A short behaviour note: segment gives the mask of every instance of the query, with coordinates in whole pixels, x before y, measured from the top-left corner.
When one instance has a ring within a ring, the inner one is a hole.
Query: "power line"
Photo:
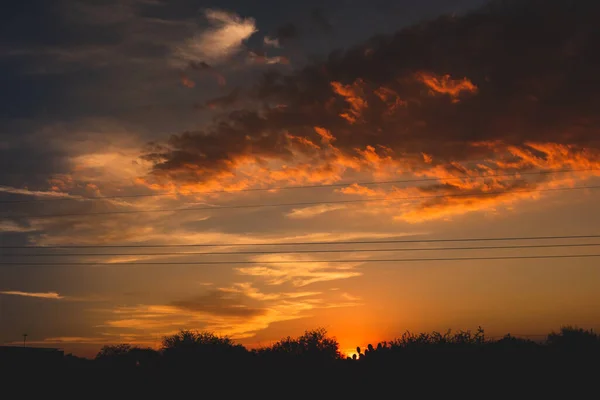
[[[203,265],[221,265],[226,264],[230,265],[245,264],[261,265],[266,264],[294,264],[317,263],[361,263],[412,262],[441,261],[461,261],[500,260],[523,259],[548,259],[571,258],[587,258],[600,257],[600,254],[573,254],[571,255],[551,255],[517,256],[485,257],[449,258],[422,258],[400,259],[368,259],[358,260],[354,259],[336,260],[301,260],[293,261],[289,260],[273,261],[218,261],[206,262],[202,261],[198,262],[80,262],[58,263],[37,263],[33,262],[27,263],[0,262],[0,265],[25,266],[79,266],[102,265]]]
[[[538,189],[522,190],[515,190],[475,193],[465,193],[425,196],[418,196],[395,198],[377,198],[353,200],[344,200],[324,201],[308,202],[286,203],[233,205],[171,209],[139,210],[108,211],[85,213],[47,214],[35,214],[31,215],[23,214],[12,215],[11,218],[49,218],[104,215],[121,214],[153,213],[170,212],[200,211],[232,209],[244,209],[274,207],[283,207],[306,206],[332,204],[345,204],[362,203],[386,201],[404,201],[443,198],[466,197],[475,197],[516,193],[550,192],[592,189],[600,189],[600,185],[594,186]],[[10,216],[0,216],[5,219]]]
[[[369,249],[337,249],[315,250],[275,251],[250,251],[228,252],[178,252],[156,253],[72,253],[68,254],[52,253],[24,254],[0,254],[3,257],[63,257],[86,256],[99,256],[103,257],[110,256],[150,256],[205,255],[242,255],[265,254],[293,254],[316,253],[353,253],[376,252],[394,252],[417,251],[445,251],[468,250],[491,250],[545,248],[560,248],[591,247],[600,246],[600,243],[587,243],[585,244],[553,244],[549,245],[495,246],[463,247],[414,248]]]
[[[419,183],[454,180],[473,179],[482,179],[500,177],[514,177],[534,175],[547,175],[556,173],[589,172],[600,171],[600,169],[569,169],[567,170],[561,170],[499,174],[472,176],[445,178],[430,178],[403,180],[371,181],[340,183],[312,185],[286,186],[280,186],[261,188],[251,188],[227,190],[209,191],[192,191],[188,192],[139,194],[106,196],[58,198],[42,198],[22,200],[0,200],[0,204],[25,203],[57,201],[87,201],[132,198],[157,197],[179,195],[209,194],[270,191],[285,190],[308,189],[342,187],[354,185],[367,186],[390,184]],[[0,185],[0,188],[4,187],[8,187],[8,185]]]
[[[431,243],[454,242],[475,242],[498,241],[517,241],[540,240],[554,240],[587,239],[600,238],[600,234],[596,235],[576,235],[554,236],[505,237],[485,238],[432,239],[399,239],[360,241],[337,241],[305,242],[271,243],[222,243],[200,244],[143,244],[121,245],[54,245],[50,246],[34,245],[13,246],[7,245],[1,245],[0,249],[54,249],[97,248],[167,248],[190,247],[244,247],[267,246],[299,246],[322,245],[345,245],[368,244]]]

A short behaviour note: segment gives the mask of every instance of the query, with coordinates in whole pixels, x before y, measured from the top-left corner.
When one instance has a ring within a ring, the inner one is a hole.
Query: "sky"
[[[229,336],[249,347],[266,346],[281,338],[321,326],[338,339],[343,352],[410,331],[485,329],[487,335],[542,335],[566,325],[600,329],[598,249],[600,158],[599,5],[592,1],[540,0],[512,1],[454,0],[225,1],[155,0],[57,1],[12,1],[0,20],[0,344],[20,344],[26,332],[29,345],[55,347],[90,358],[105,344],[128,343],[157,347],[162,337],[182,329],[205,330]],[[499,241],[465,239],[519,238]]]

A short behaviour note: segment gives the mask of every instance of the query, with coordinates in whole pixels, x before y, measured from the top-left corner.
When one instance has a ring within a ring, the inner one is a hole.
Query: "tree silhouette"
[[[219,336],[211,332],[202,332],[187,330],[183,330],[173,335],[165,336],[162,341],[162,352],[165,360],[171,364],[176,363],[188,366],[193,365],[204,367],[224,365],[230,362],[234,359],[239,359],[245,357],[248,353],[246,349],[240,344],[236,344],[231,338],[224,336]]]
[[[275,343],[269,348],[264,351],[267,353],[288,357],[297,357],[305,360],[320,361],[330,361],[340,359],[341,355],[339,351],[339,344],[335,338],[328,337],[326,329],[322,328],[318,328],[313,330],[308,330],[302,335],[297,338],[287,337]]]
[[[600,337],[592,330],[585,330],[581,328],[570,326],[563,326],[558,333],[554,332],[550,333],[547,338],[547,343],[549,347],[562,350],[575,351],[598,351],[600,348]]]
[[[573,387],[582,387],[596,381],[600,369],[597,363],[600,338],[592,331],[568,326],[548,335],[547,341],[539,343],[507,335],[498,340],[486,340],[482,328],[472,331],[417,333],[407,332],[395,340],[369,344],[364,348],[358,347],[356,357],[342,358],[337,340],[321,328],[306,331],[301,336],[284,338],[268,347],[250,351],[230,338],[209,333],[186,330],[164,337],[161,351],[122,344],[104,346],[92,361],[85,362],[71,356],[56,370],[75,381],[106,388],[109,394],[128,386],[137,397],[156,397],[155,387],[161,384],[165,397],[174,396],[174,391],[185,395],[197,389],[218,391],[226,399],[242,393],[283,396],[302,395],[307,398],[334,397],[380,397],[377,391],[386,392],[416,388],[426,394],[447,394],[451,387],[488,389],[492,387],[515,388],[533,384],[538,394],[543,386],[552,394],[551,385],[555,382],[567,382]],[[6,353],[14,348],[0,348],[0,366],[12,361],[16,365],[15,357],[33,351],[28,348],[16,347],[21,353]]]

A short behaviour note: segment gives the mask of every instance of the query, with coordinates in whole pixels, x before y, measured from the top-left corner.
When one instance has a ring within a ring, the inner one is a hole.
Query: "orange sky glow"
[[[584,11],[549,8],[528,19],[512,21],[511,14],[485,9],[468,17],[454,14],[417,25],[405,21],[397,32],[344,44],[346,50],[309,58],[315,38],[276,37],[253,16],[209,8],[201,14],[204,25],[186,19],[184,28],[165,23],[158,28],[132,5],[130,24],[150,36],[155,29],[174,29],[149,42],[135,38],[104,50],[119,62],[96,60],[96,53],[44,50],[48,71],[74,75],[76,61],[111,75],[89,87],[78,81],[68,88],[77,102],[63,108],[82,113],[62,120],[14,119],[14,132],[28,131],[22,136],[0,136],[0,158],[9,159],[0,187],[0,200],[6,208],[0,223],[0,342],[17,345],[26,331],[30,345],[59,347],[90,358],[105,344],[128,343],[159,348],[162,337],[183,329],[204,330],[231,337],[252,349],[322,326],[340,341],[340,351],[350,357],[360,347],[401,336],[405,332],[484,329],[489,338],[509,333],[534,337],[568,325],[600,329],[599,254],[600,198],[600,85],[596,79],[598,59],[590,56],[599,36]],[[509,46],[501,44],[533,26],[535,33]],[[143,53],[155,43],[166,47],[156,55]],[[552,29],[556,41],[548,44],[545,30]],[[563,22],[550,29],[546,22],[560,17]],[[468,238],[504,238],[500,241],[472,241]]]

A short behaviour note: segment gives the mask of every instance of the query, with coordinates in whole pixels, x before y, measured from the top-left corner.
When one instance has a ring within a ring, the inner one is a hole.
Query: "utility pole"
[[[23,347],[26,347],[26,337],[29,335],[25,333],[24,335],[23,333]]]

